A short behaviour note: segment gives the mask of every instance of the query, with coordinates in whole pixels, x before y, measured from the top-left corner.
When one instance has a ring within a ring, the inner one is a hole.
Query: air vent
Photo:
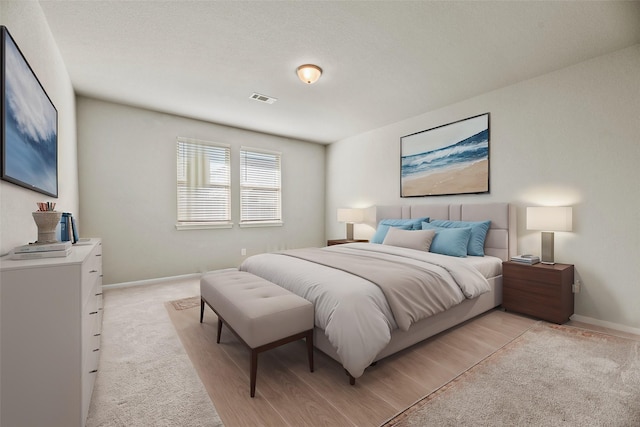
[[[253,93],[250,97],[251,99],[269,104],[272,104],[277,101],[277,98],[275,98],[264,95],[257,93]]]

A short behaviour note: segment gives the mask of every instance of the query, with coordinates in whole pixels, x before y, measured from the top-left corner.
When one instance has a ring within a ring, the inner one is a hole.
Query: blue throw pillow
[[[423,222],[422,227],[426,230],[433,229],[436,233],[431,243],[429,251],[435,253],[458,257],[467,257],[467,249],[471,234],[471,228],[444,228],[435,226],[430,223]]]
[[[396,226],[399,225],[410,225],[412,230],[421,230],[422,228],[421,223],[427,221],[425,222],[429,222],[430,217],[421,217],[423,218],[405,219],[385,219],[381,220],[379,224]]]
[[[468,255],[477,256],[484,256],[484,246],[487,233],[490,227],[491,221],[456,221],[434,220],[429,223],[441,228],[471,228],[471,234],[468,245],[467,252]]]
[[[394,221],[392,220],[384,220],[380,222],[375,233],[370,240],[370,243],[375,243],[382,244],[385,238],[390,227],[394,227],[399,228],[404,230],[408,230],[412,229],[412,224],[404,224],[400,223],[396,224],[387,224],[383,222],[388,221]]]

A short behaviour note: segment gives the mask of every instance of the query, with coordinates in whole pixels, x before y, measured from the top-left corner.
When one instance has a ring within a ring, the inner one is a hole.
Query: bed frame
[[[432,219],[473,221],[492,220],[485,243],[485,254],[501,258],[504,262],[517,252],[516,220],[515,206],[505,203],[489,203],[485,204],[446,204],[424,205],[376,206],[366,209],[364,222],[375,228],[381,219],[400,218],[405,219],[427,217]],[[491,291],[471,300],[466,300],[446,311],[422,320],[412,325],[407,332],[397,329],[392,332],[390,343],[377,355],[375,362],[402,350],[496,307],[502,303],[502,275],[489,279]],[[314,343],[316,347],[340,363],[339,356],[322,329],[315,327],[314,332]],[[355,384],[355,379],[349,375],[351,384]]]

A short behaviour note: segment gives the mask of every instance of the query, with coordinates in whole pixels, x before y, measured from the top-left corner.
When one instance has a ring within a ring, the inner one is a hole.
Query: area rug
[[[640,341],[632,340],[566,326],[560,326],[541,322],[477,365],[382,425],[386,427],[432,426],[640,426]]]
[[[187,354],[166,311],[165,303],[196,293],[199,289],[199,279],[171,282],[104,290],[104,314],[99,366],[89,412],[86,422],[86,427],[223,427],[222,422]]]
[[[201,301],[200,295],[195,297],[191,297],[178,300],[170,301],[175,310],[183,310],[192,308],[200,305]]]

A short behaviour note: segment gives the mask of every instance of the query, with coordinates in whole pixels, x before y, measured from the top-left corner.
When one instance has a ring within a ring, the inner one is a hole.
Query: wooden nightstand
[[[364,239],[335,239],[333,240],[328,240],[327,242],[327,246],[337,245],[342,244],[351,243],[364,242],[368,242],[368,240]]]
[[[556,323],[561,324],[567,322],[574,311],[574,297],[572,287],[574,280],[574,265],[560,264],[548,265],[539,263],[533,265],[529,265],[511,261],[503,262],[503,300],[502,305],[504,309],[525,314]]]

